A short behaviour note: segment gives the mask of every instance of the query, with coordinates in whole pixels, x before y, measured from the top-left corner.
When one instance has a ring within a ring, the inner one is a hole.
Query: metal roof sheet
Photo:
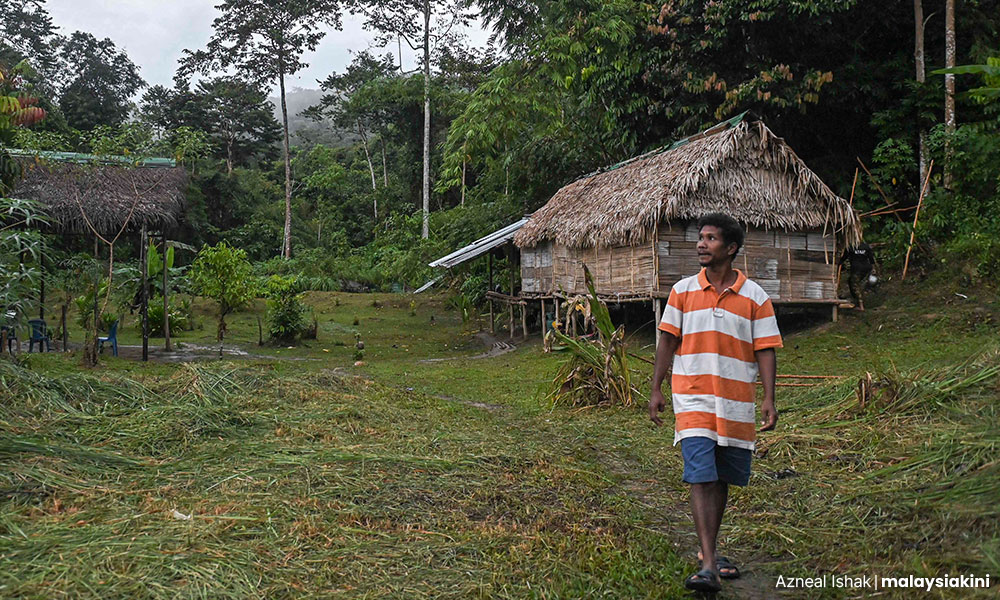
[[[477,240],[466,246],[430,263],[428,266],[449,268],[476,257],[494,248],[512,240],[515,233],[529,220],[527,216],[520,220],[499,230],[491,233]]]

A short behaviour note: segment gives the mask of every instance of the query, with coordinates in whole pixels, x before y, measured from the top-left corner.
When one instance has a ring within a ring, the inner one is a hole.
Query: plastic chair
[[[98,337],[99,347],[99,352],[102,353],[104,343],[107,342],[112,345],[112,353],[114,357],[118,357],[118,352],[117,329],[119,321],[116,320],[109,328],[108,336],[104,337]]]
[[[45,321],[40,319],[32,319],[28,321],[30,327],[29,353],[33,352],[34,344],[38,343],[40,352],[47,351],[51,351],[50,337],[47,330],[47,325]]]

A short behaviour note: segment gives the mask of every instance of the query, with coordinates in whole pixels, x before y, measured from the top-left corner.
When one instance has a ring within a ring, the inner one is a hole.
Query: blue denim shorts
[[[720,481],[739,486],[746,486],[750,478],[752,454],[749,449],[717,445],[716,441],[707,437],[691,437],[680,440],[684,466],[683,481],[687,483],[704,483]]]

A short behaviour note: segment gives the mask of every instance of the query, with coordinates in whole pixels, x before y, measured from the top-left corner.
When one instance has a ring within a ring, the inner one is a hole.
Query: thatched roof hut
[[[114,157],[97,157],[72,153],[32,153],[20,152],[15,154],[23,170],[23,177],[11,194],[16,197],[35,200],[45,205],[55,230],[65,233],[90,233],[87,220],[102,234],[115,235],[127,220],[129,230],[138,230],[144,223],[149,231],[175,226],[183,213],[188,178],[185,170],[170,159],[152,159],[131,163],[125,159]]]
[[[674,219],[687,220],[714,211],[726,212],[741,222],[758,228],[797,231],[828,227],[842,235],[849,245],[858,242],[861,236],[859,220],[847,201],[837,196],[803,162],[783,140],[775,135],[761,122],[750,123],[740,120],[735,125],[689,138],[671,146],[575,181],[561,188],[544,207],[535,212],[513,239],[518,247],[531,247],[546,239],[573,248],[632,246],[649,242],[657,225]]]
[[[667,297],[674,282],[697,272],[695,219],[710,212],[727,212],[745,225],[748,239],[735,264],[762,285],[775,302],[837,304],[837,270],[835,264],[837,249],[861,241],[860,221],[849,203],[832,192],[783,140],[772,133],[762,122],[746,122],[741,115],[697,135],[582,178],[562,187],[513,237],[521,252],[522,296],[544,298],[585,293],[582,265],[586,264],[594,275],[597,291],[603,296],[624,301]]]

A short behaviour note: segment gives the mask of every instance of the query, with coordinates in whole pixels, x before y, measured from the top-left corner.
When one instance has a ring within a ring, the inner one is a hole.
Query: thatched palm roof
[[[102,235],[114,235],[128,219],[128,229],[137,229],[144,223],[153,230],[175,225],[183,212],[187,177],[183,167],[128,165],[87,161],[63,160],[21,155],[17,158],[23,169],[23,177],[12,192],[15,197],[35,200],[45,205],[55,231],[70,233],[89,233],[88,219]]]
[[[848,244],[859,243],[861,236],[859,219],[847,201],[833,193],[803,162],[784,141],[776,136],[761,122],[750,123],[734,119],[736,125],[726,128],[718,127],[668,149],[643,156],[612,169],[579,179],[561,188],[544,207],[535,212],[513,239],[518,247],[533,246],[546,239],[571,247],[613,247],[648,243],[657,223],[673,219],[695,219],[709,212],[726,212],[741,222],[758,227],[791,230],[802,230],[826,227],[843,235]]]

